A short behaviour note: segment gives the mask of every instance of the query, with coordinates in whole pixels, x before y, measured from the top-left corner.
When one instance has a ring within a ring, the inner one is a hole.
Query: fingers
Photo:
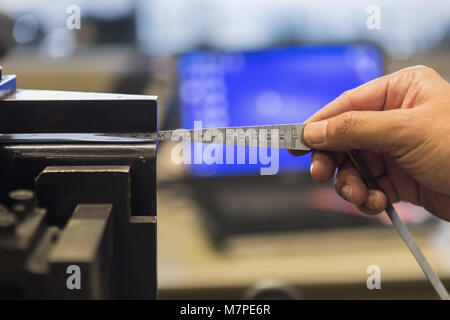
[[[373,80],[351,90],[345,92],[327,105],[306,121],[309,122],[315,122],[327,119],[349,111],[379,111],[400,108],[408,91],[411,82],[417,74],[426,74],[435,73],[432,69],[422,66],[416,66],[403,69],[396,72]]]
[[[348,159],[343,164],[344,154],[340,153],[329,153],[317,151],[312,154],[311,161],[311,175],[315,181],[322,183],[330,180],[338,166],[339,168],[335,178],[335,190],[342,198],[356,205],[360,211],[371,215],[381,213],[386,207],[387,203],[387,199],[384,193],[378,190],[368,189],[362,179],[359,173]],[[369,151],[365,151],[360,154],[367,161],[370,171],[376,176],[382,175],[383,170],[382,160],[380,155]]]
[[[378,190],[371,189],[368,191],[368,195],[366,199],[363,204],[363,205],[358,206],[358,209],[363,212],[370,215],[375,215],[380,213],[386,208],[387,204],[387,199],[383,192],[382,192]]]
[[[356,205],[362,205],[367,197],[368,190],[357,171],[348,160],[344,165],[340,167],[336,175],[335,180],[335,189],[338,194],[339,195],[346,200]]]
[[[369,111],[380,111],[384,109],[385,104],[387,97],[389,82],[392,82],[394,75],[389,75],[375,79],[354,89],[345,92],[333,101],[324,107],[311,117],[304,122],[307,123],[312,123],[338,116],[347,112],[352,111],[364,110]],[[323,133],[323,128],[310,126],[306,126],[310,139],[321,134],[321,128]],[[288,150],[293,156],[301,156],[309,152],[293,150]],[[312,139],[310,142],[306,141],[311,147],[313,143]],[[315,133],[315,134],[311,136],[313,128]],[[320,122],[324,127],[326,123]],[[306,140],[305,138],[306,131],[303,138]]]
[[[399,109],[382,112],[372,111],[356,111],[344,113],[328,119],[317,122],[310,123],[305,126],[303,137],[306,144],[310,147],[317,150],[338,151],[361,150],[372,150],[389,154],[394,150],[405,147],[404,145],[408,142],[402,135],[407,124],[407,120],[405,110]]]
[[[385,103],[386,94],[391,75],[388,75],[371,81],[351,90],[345,92],[333,101],[324,107],[311,117],[304,122],[307,123],[315,122],[330,118],[349,111],[362,110],[374,110],[372,111],[382,110]],[[293,156],[301,156],[307,154],[308,152],[297,150],[288,150]]]
[[[388,91],[388,84],[393,75],[389,75],[375,79],[354,89],[345,92],[333,101],[324,107],[310,118],[306,122],[314,122],[330,118],[349,111],[359,111],[357,110],[376,111],[383,110],[385,103],[386,95]]]
[[[293,155],[296,156],[301,156],[305,155],[311,151],[296,150],[294,149],[288,149],[288,152]]]
[[[429,68],[417,67],[413,69],[406,69],[374,80],[343,94],[307,120],[303,135],[304,142],[315,151],[312,156],[311,174],[315,181],[322,182],[329,180],[337,167],[339,168],[336,178],[336,191],[344,198],[358,206],[361,211],[371,214],[381,212],[386,206],[388,197],[392,202],[396,202],[402,197],[414,203],[418,201],[418,195],[412,182],[410,188],[403,188],[402,184],[409,181],[405,178],[406,174],[401,171],[392,172],[391,167],[381,159],[381,154],[390,158],[410,152],[421,142],[420,130],[411,129],[410,123],[416,120],[410,106],[418,101],[416,95],[407,95],[411,86],[430,73]],[[348,164],[343,165],[337,160],[336,155],[349,150],[373,150],[367,152],[365,161],[380,185],[383,191],[368,190],[355,168]],[[289,151],[295,155],[303,155],[303,152]],[[390,180],[394,173],[398,179]],[[389,178],[383,174],[389,174]]]
[[[304,122],[306,123],[317,122],[321,120],[328,119],[349,111],[362,110],[374,110],[372,111],[382,110],[385,103],[386,94],[390,75],[373,80],[354,89],[345,92],[333,101],[324,107],[311,117]],[[306,154],[309,152],[297,150],[288,150],[293,156],[301,156]]]
[[[333,176],[337,167],[341,165],[345,159],[345,154],[340,152],[334,153],[316,151],[312,153],[311,160],[311,165],[310,172],[312,177],[316,182],[323,183],[329,181]]]
[[[329,153],[319,152],[314,152],[311,157],[311,165],[310,172],[312,177],[316,182],[323,183],[329,181],[333,176],[336,168],[335,161]]]
[[[335,181],[335,187],[336,191],[341,197],[357,206],[363,212],[369,214],[377,214],[383,211],[386,207],[387,203],[387,199],[383,192],[372,189],[368,189],[357,171],[350,162],[346,162],[338,171]]]

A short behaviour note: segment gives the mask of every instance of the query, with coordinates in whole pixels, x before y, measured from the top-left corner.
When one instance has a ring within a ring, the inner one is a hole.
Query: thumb
[[[402,138],[406,122],[404,119],[404,110],[397,109],[388,111],[350,111],[325,120],[310,123],[305,126],[303,137],[304,141],[309,147],[319,150],[338,151],[361,150],[372,150],[385,153],[389,153],[397,148],[401,148],[409,140]]]

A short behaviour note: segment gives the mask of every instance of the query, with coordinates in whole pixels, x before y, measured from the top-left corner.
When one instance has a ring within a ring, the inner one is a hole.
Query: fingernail
[[[314,164],[314,163],[315,162],[311,161],[310,169],[310,173],[311,175],[313,170]]]
[[[322,143],[326,141],[326,134],[328,121],[326,120],[324,121],[314,122],[306,125],[303,136],[304,136],[305,141],[310,144],[318,144]]]
[[[368,197],[366,200],[366,206],[370,209],[378,210],[380,209],[377,204],[378,202],[379,194],[376,192],[372,194],[368,196]]]
[[[346,199],[351,202],[353,202],[352,189],[352,187],[348,185],[344,185],[341,190],[342,196]]]

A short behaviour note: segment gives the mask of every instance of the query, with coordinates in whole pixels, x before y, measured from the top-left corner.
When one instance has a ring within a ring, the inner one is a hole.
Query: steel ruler
[[[273,147],[309,151],[310,149],[303,141],[302,137],[303,135],[304,124],[270,125],[217,128],[164,130],[156,132],[146,133],[128,133],[120,134],[114,133],[108,134],[102,134],[101,136],[154,141],[182,141],[187,142],[210,143],[249,146],[254,146]]]

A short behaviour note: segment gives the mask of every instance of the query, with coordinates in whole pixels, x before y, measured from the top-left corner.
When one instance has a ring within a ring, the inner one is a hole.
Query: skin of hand
[[[374,80],[346,92],[320,110],[308,120],[304,130],[304,140],[314,150],[311,160],[311,174],[314,180],[323,183],[335,176],[335,189],[340,196],[354,204],[362,211],[369,214],[377,214],[385,209],[387,202],[386,197],[393,202],[406,201],[423,207],[441,219],[450,221],[450,84],[431,68],[417,65]],[[359,174],[345,154],[348,150],[357,150],[384,192],[368,189]],[[295,155],[305,154],[294,150],[289,151]]]

